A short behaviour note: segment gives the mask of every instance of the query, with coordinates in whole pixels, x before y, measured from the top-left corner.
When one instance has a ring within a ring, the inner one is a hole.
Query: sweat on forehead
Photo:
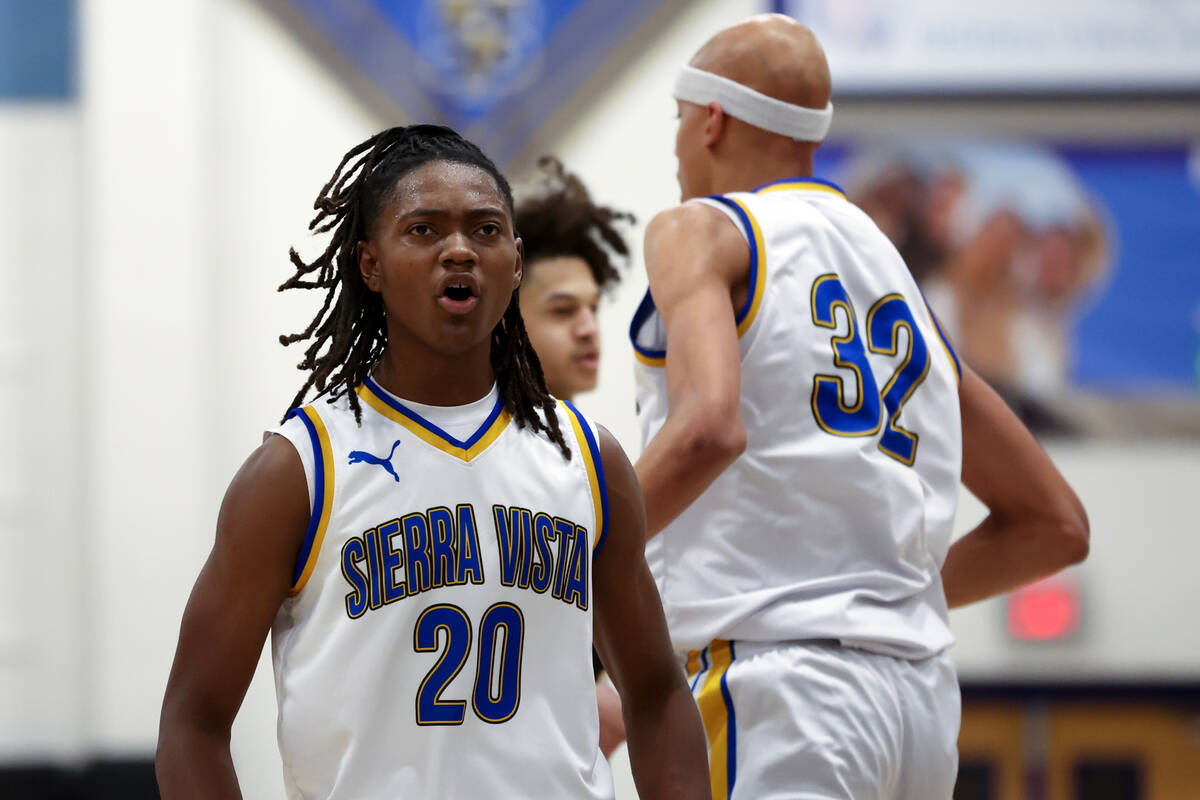
[[[400,171],[382,170],[381,180],[375,186],[368,189],[368,226],[372,225],[386,209],[397,204],[404,206],[424,206],[427,198],[439,197],[439,203],[451,198],[479,208],[497,206],[512,220],[513,214],[511,196],[493,173],[484,166],[464,161],[440,158],[421,163],[408,165]]]
[[[491,205],[501,206],[507,211],[507,205],[502,192],[494,177],[485,170],[475,165],[448,161],[435,161],[415,168],[403,174],[394,182],[390,194],[390,201],[413,199],[420,195],[437,194],[444,196],[458,195],[472,198],[475,202],[486,201]]]

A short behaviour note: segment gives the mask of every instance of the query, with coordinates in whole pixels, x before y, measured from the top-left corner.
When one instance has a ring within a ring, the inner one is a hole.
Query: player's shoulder
[[[280,424],[268,430],[264,442],[274,439],[291,444],[292,449],[298,454],[307,472],[332,470],[333,452],[354,446],[354,442],[363,435],[363,428],[371,426],[374,421],[364,403],[362,409],[361,421],[357,419],[346,394],[335,398],[319,397],[304,405],[290,409]]]
[[[717,207],[705,202],[686,202],[655,214],[647,227],[644,250],[648,275],[653,285],[660,273],[673,279],[690,280],[692,270],[698,273],[712,271],[715,265],[717,273],[737,277],[748,269],[750,252],[747,238],[734,220]]]
[[[627,460],[627,456],[616,438],[602,425],[582,412],[575,404],[556,398],[556,409],[565,422],[566,430],[573,434],[570,438],[575,440],[573,449],[587,460],[593,460],[600,463],[603,470],[603,464],[618,459]]]
[[[331,434],[336,430],[341,431],[347,428],[356,429],[360,428],[373,418],[368,413],[370,404],[363,396],[358,396],[358,404],[361,412],[357,417],[351,405],[349,394],[345,393],[335,397],[323,396],[313,399],[306,404],[289,410],[282,425],[276,430],[281,431],[286,428],[297,432],[314,428],[324,428]]]
[[[276,514],[288,509],[307,509],[308,491],[302,458],[295,444],[283,435],[267,435],[263,442],[247,457],[231,481],[225,495],[224,507],[228,509],[241,509],[253,515],[260,513]]]
[[[738,230],[721,210],[709,202],[689,201],[658,212],[650,221],[647,227],[647,241],[653,236],[687,238],[699,235],[710,237],[740,237]]]
[[[558,416],[560,427],[564,433],[569,448],[576,452],[588,450],[590,441],[592,448],[597,447],[599,426],[574,403],[564,399],[555,397],[553,412]]]

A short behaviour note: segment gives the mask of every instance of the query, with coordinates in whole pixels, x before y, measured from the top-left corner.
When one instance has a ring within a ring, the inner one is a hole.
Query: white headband
[[[707,71],[685,66],[678,75],[673,92],[674,99],[701,105],[716,101],[725,113],[759,128],[800,141],[822,141],[827,133],[831,123],[833,110],[832,102],[823,109],[815,109],[794,105],[762,94],[744,85]]]

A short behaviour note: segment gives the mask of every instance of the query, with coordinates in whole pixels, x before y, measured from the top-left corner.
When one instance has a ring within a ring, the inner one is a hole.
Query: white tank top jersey
[[[674,646],[681,652],[696,650],[715,640],[784,641],[827,639],[885,654],[918,660],[941,651],[952,642],[940,572],[950,541],[961,470],[959,365],[900,255],[876,225],[833,184],[813,179],[792,179],[763,186],[753,192],[697,199],[726,213],[751,245],[750,295],[736,314],[741,360],[740,410],[747,436],[746,451],[688,508],[647,545],[647,557],[661,594]],[[630,327],[637,360],[639,421],[645,443],[661,429],[668,412],[665,329],[648,291]]]
[[[591,660],[592,555],[606,536],[607,495],[595,428],[566,402],[555,409],[572,454],[569,462],[545,434],[518,427],[497,396],[486,418],[466,440],[456,439],[368,378],[360,389],[362,425],[356,423],[347,398],[298,408],[276,431],[293,443],[305,467],[313,513],[296,568],[294,587],[273,622],[272,647],[279,713],[278,734],[288,797],[292,800],[387,798],[612,798],[609,766],[598,749],[598,723]]]

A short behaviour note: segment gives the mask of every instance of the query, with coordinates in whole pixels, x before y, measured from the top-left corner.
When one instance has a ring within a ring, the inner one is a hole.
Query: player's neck
[[[758,187],[774,182],[791,178],[804,178],[813,176],[813,152],[816,147],[790,147],[785,155],[767,152],[760,152],[730,161],[728,170],[722,175],[718,173],[716,181],[720,187],[720,193],[727,193],[735,191],[750,191]]]
[[[384,389],[400,398],[427,405],[444,406],[464,405],[478,400],[488,393],[496,380],[490,361],[490,341],[487,348],[479,348],[451,357],[433,357],[428,353],[407,352],[388,344],[372,376]]]

